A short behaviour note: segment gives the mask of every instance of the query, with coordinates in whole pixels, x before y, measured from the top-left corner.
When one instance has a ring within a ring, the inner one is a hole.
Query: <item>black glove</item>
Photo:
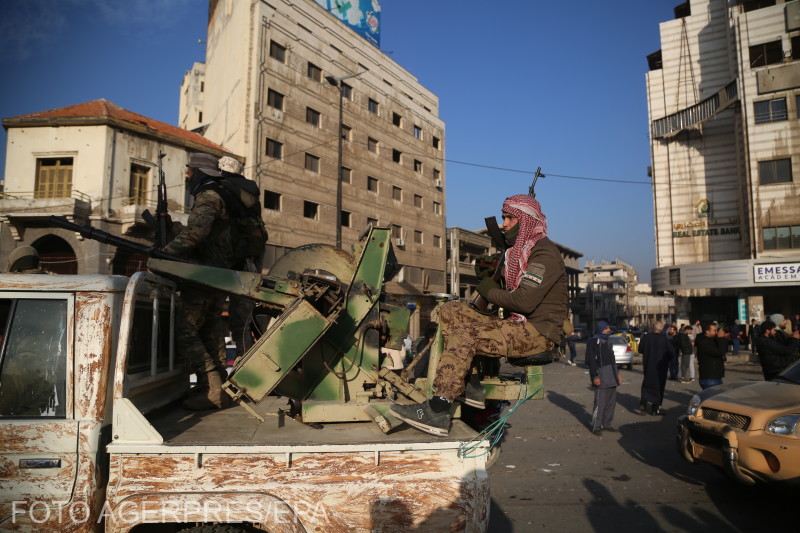
[[[497,254],[495,255],[481,255],[476,258],[474,266],[475,273],[479,280],[481,280],[493,274],[498,266],[496,262],[499,258]]]
[[[487,276],[482,279],[477,287],[477,291],[484,299],[488,300],[488,293],[491,289],[495,288],[500,289],[500,284],[491,277]]]

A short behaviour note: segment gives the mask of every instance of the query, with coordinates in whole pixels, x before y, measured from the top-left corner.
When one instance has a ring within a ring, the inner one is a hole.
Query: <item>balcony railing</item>
[[[651,125],[652,138],[665,138],[673,136],[682,131],[696,128],[704,122],[714,117],[729,106],[738,101],[738,90],[737,81],[734,80],[716,93],[700,102],[668,116],[653,121]]]

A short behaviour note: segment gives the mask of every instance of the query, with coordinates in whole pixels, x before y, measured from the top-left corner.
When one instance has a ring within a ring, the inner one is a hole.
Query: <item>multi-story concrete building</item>
[[[772,312],[791,313],[800,309],[800,184],[796,177],[800,172],[800,2],[772,0],[691,0],[675,7],[675,19],[660,24],[661,49],[648,56],[647,92],[649,108],[657,264],[651,275],[654,291],[672,291],[690,298],[692,318],[711,318],[725,321],[759,319]]]
[[[231,154],[198,134],[131,112],[105,100],[95,101],[5,119],[2,123],[8,134],[4,192],[0,196],[0,269],[5,269],[8,255],[16,246],[31,245],[38,250],[44,267],[51,272],[78,274],[128,274],[145,268],[146,258],[95,241],[85,240],[74,232],[54,227],[47,222],[50,215],[58,215],[81,224],[88,224],[118,236],[124,236],[151,246],[153,231],[142,218],[143,210],[155,211],[159,178],[159,152],[166,155],[160,160],[168,193],[168,207],[173,220],[186,222],[185,207],[188,201],[184,184],[189,153],[199,151],[219,156]]]
[[[438,97],[420,84],[415,77],[342,21],[360,2],[346,2],[330,12],[311,0],[240,2],[210,0],[206,65],[195,65],[183,78],[180,123],[184,128],[201,128],[205,136],[246,158],[245,176],[255,180],[263,191],[264,217],[270,237],[266,266],[290,248],[313,242],[336,244],[339,239],[346,250],[369,224],[392,225],[396,256],[404,267],[396,280],[433,292],[445,292],[445,176],[444,159],[445,125],[438,115]],[[341,205],[336,191],[341,190]]]
[[[584,270],[579,276],[579,281],[582,292],[579,305],[580,324],[593,331],[598,320],[605,320],[613,326],[635,326],[635,316],[637,273],[632,266],[619,259],[613,261],[602,261],[598,264],[591,260],[585,263]]]

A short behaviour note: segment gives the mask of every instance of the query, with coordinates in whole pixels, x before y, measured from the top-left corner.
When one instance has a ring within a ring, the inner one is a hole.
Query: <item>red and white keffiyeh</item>
[[[533,247],[543,238],[547,236],[547,229],[546,218],[541,209],[539,202],[529,195],[520,194],[509,197],[504,202],[502,212],[512,215],[518,219],[519,230],[514,245],[506,251],[506,266],[505,277],[507,290],[512,291],[518,287],[526,268]]]

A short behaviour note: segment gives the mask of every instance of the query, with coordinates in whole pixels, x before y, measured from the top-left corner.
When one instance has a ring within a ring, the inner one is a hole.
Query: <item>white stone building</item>
[[[800,62],[800,2],[776,0],[690,0],[675,7],[675,19],[660,24],[661,49],[648,56],[647,93],[649,107],[657,266],[651,273],[654,291],[671,291],[690,298],[692,319],[705,318],[725,321],[763,319],[765,314],[797,312],[800,307],[800,180]]]
[[[438,115],[438,98],[383,52],[312,0],[230,1],[210,0],[205,70],[196,64],[185,76],[181,91],[180,125],[188,129],[201,128],[205,136],[246,159],[244,175],[255,180],[263,191],[264,218],[270,237],[265,265],[269,265],[287,249],[312,242],[336,244],[338,225],[343,249],[349,249],[369,223],[393,226],[396,257],[404,267],[396,280],[432,292],[445,292],[445,176],[444,159],[445,125]],[[342,110],[343,115],[341,213],[337,208],[340,87],[343,91]],[[356,2],[341,3],[340,9],[351,9]],[[352,76],[333,85],[328,79]]]

